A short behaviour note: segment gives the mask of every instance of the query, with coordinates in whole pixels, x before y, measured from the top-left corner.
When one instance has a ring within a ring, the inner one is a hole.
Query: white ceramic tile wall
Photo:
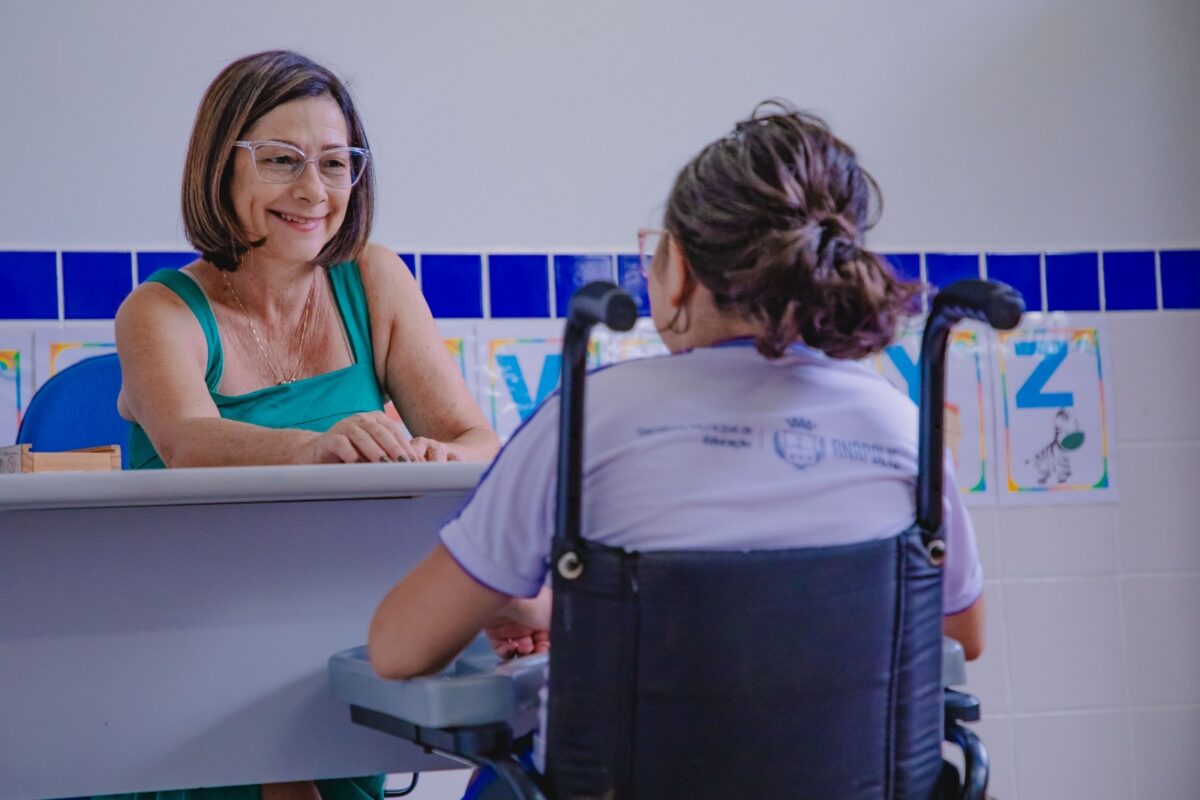
[[[969,689],[981,697],[986,720],[978,727],[993,757],[993,796],[1026,800],[1057,797],[1148,798],[1194,797],[1200,778],[1200,594],[1200,402],[1200,368],[1187,347],[1200,339],[1200,312],[1106,313],[1111,334],[1113,395],[1116,407],[1116,447],[1121,473],[1120,504],[1029,508],[972,507],[985,576],[990,641],[982,658],[968,667]],[[457,797],[466,774],[458,772],[426,777],[415,797]],[[513,333],[494,321],[474,321],[475,335]],[[560,322],[542,321],[557,330]]]
[[[1150,442],[1165,442],[1200,439],[1200,362],[1194,350],[1200,328],[1196,312],[1125,312],[1105,314],[1109,328],[1113,367],[1113,387],[1118,411],[1120,438],[1125,441]]]
[[[1122,707],[1127,703],[1128,685],[1123,655],[1119,585],[1116,577],[1005,582],[1005,619],[1008,636],[1010,677],[1013,695],[1013,707],[1016,712],[1038,712]]]
[[[1133,752],[1136,766],[1136,797],[1141,798],[1194,798],[1200,783],[1200,760],[1197,745],[1200,740],[1200,707],[1133,710],[1132,715]]]
[[[1123,442],[1118,447],[1118,457],[1123,469],[1122,498],[1118,514],[1121,565],[1124,571],[1134,573],[1200,569],[1200,441],[1194,438],[1189,441],[1155,443]],[[1200,395],[1193,395],[1193,401],[1200,405]]]
[[[1132,746],[1127,711],[1017,717],[1014,721],[1016,776],[1016,795],[1023,800],[1064,800],[1068,798],[1094,800],[1130,800],[1134,791]]]
[[[1148,706],[1190,704],[1200,706],[1200,572],[1191,574],[1126,577],[1122,582],[1131,700],[1134,706]]]
[[[1080,798],[1200,798],[1200,566],[1200,362],[1190,350],[1200,338],[1200,312],[1142,313],[1106,313],[1112,347],[1112,376],[1121,485],[1119,504],[1052,508],[1002,508],[996,511],[995,547],[986,517],[975,510],[985,568],[990,627],[988,649],[978,663],[969,665],[970,689],[980,695],[986,719],[979,729],[993,757],[992,795],[1005,799]]]

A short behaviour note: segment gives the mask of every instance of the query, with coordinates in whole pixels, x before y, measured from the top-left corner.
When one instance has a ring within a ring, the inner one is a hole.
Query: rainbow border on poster
[[[514,344],[561,344],[563,340],[559,337],[521,337],[490,339],[488,343],[487,373],[488,381],[488,399],[493,427],[498,419],[497,400],[500,394],[497,388],[497,377],[499,372],[495,364],[496,353],[502,348]],[[593,339],[588,345],[589,362],[594,366],[598,365],[600,356],[598,341]]]
[[[52,342],[49,346],[49,376],[57,374],[58,370],[56,364],[58,357],[64,352],[75,349],[88,348],[111,348],[115,347],[115,342]]]
[[[1094,328],[1041,328],[1021,329],[1009,332],[999,332],[999,371],[1003,401],[1003,416],[1005,451],[1004,460],[1007,488],[1010,493],[1066,492],[1105,489],[1109,488],[1109,459],[1107,405],[1098,329]],[[1036,340],[1047,334],[1066,335],[1070,347],[1087,340],[1095,351],[1100,405],[1102,475],[1095,484],[1073,484],[1050,486],[1021,486],[1013,480],[1011,472],[1011,438],[1006,363],[1007,343],[1012,338],[1031,338]]]
[[[16,424],[18,429],[22,418],[23,406],[21,371],[21,350],[0,350],[0,370],[7,373],[11,372],[15,387],[16,409]]]
[[[985,388],[983,375],[982,350],[977,333],[970,330],[953,330],[948,341],[948,347],[956,345],[972,348],[975,364],[976,394],[975,398],[978,410],[979,424],[978,430],[980,459],[980,473],[978,481],[971,487],[959,486],[960,494],[985,494],[987,490],[987,477],[988,473],[986,440],[989,417],[985,403]],[[884,372],[884,350],[869,358],[875,371],[882,376]],[[919,349],[922,338],[923,327],[910,327],[896,341],[910,335],[916,335]]]
[[[651,337],[647,335],[640,334],[624,337],[618,340],[617,345],[618,354],[617,359],[619,363],[636,358],[649,357],[653,356],[638,354],[641,348],[656,344],[665,347],[660,337]]]
[[[978,431],[980,459],[980,472],[979,479],[974,486],[961,490],[966,494],[987,492],[987,457],[986,438],[987,418],[984,393],[984,386],[981,350],[977,334],[969,330],[958,330],[951,333],[950,345],[968,348],[974,358],[976,385],[976,401],[978,409],[979,426]]]
[[[443,339],[443,342],[452,358],[458,363],[461,374],[465,380],[467,376],[467,371],[465,349],[465,337],[452,337]]]

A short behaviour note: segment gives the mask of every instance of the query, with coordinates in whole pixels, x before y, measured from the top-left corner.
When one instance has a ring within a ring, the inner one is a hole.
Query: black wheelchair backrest
[[[770,797],[857,798],[930,797],[942,764],[941,569],[945,553],[941,513],[945,344],[951,326],[965,316],[1012,328],[1024,309],[1019,295],[1001,284],[969,280],[950,287],[935,297],[922,344],[922,383],[916,523],[894,537],[847,546],[758,552],[626,552],[585,540],[580,531],[584,360],[590,327],[598,322],[629,324],[611,285],[586,286],[569,316],[564,344],[557,526],[552,558],[554,598],[546,761],[549,792],[554,798]]]

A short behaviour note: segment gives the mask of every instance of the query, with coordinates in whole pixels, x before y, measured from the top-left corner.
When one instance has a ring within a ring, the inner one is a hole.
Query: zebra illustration
[[[1054,419],[1054,438],[1050,443],[1039,450],[1026,463],[1032,463],[1037,473],[1038,484],[1045,485],[1053,478],[1056,483],[1063,484],[1071,477],[1072,471],[1069,453],[1079,448],[1083,443],[1085,436],[1072,412],[1066,408],[1061,408],[1056,413]]]

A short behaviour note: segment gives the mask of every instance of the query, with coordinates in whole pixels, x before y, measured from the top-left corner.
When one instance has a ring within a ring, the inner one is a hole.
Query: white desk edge
[[[285,501],[398,498],[442,494],[463,494],[471,490],[487,467],[486,463],[451,462],[411,464],[352,464],[203,468],[113,472],[73,472],[0,475],[0,511],[21,510],[241,503]]]

